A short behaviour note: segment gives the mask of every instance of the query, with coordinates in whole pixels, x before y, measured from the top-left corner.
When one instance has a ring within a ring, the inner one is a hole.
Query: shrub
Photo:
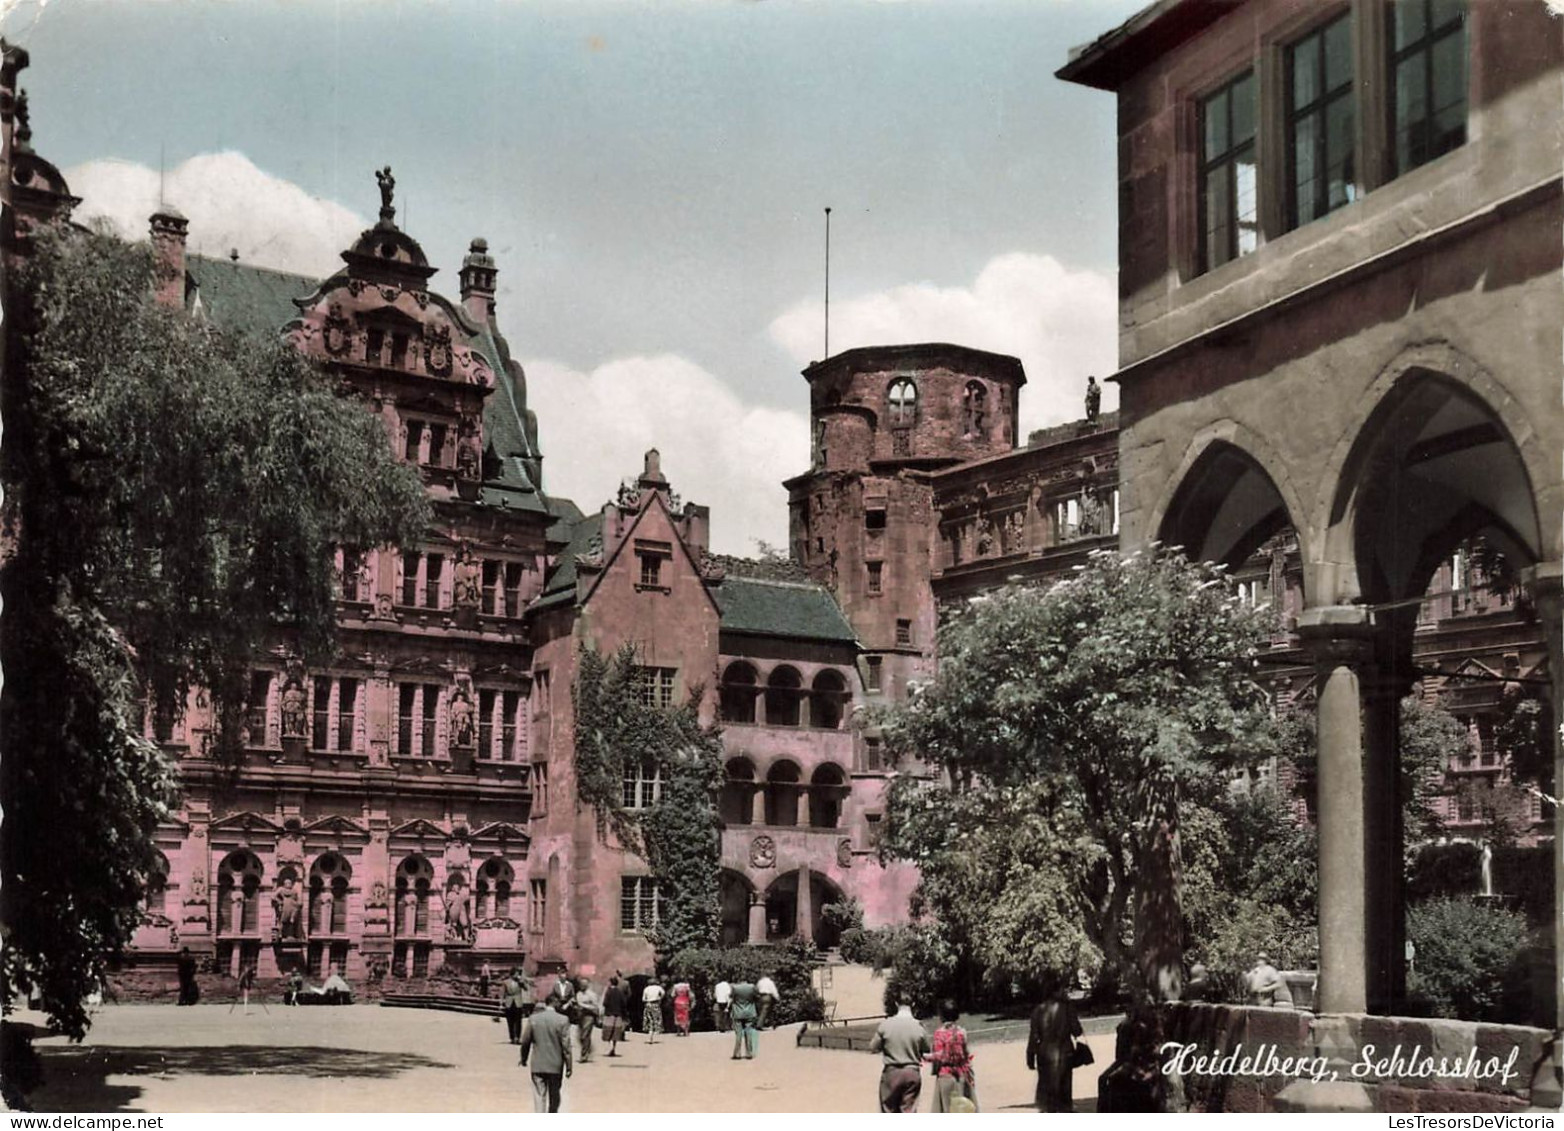
[[[1436,898],[1411,906],[1407,918],[1407,935],[1416,952],[1408,983],[1409,994],[1426,1001],[1434,1015],[1473,1021],[1501,1021],[1517,1014],[1506,990],[1521,972],[1522,952],[1526,942],[1526,925],[1523,916],[1507,909],[1454,898]]]
[[[861,904],[857,899],[851,898],[837,902],[828,903],[822,908],[821,917],[824,923],[844,933],[849,930],[861,930],[864,925],[864,912]]]
[[[940,1000],[957,995],[957,964],[955,955],[947,941],[934,926],[923,925],[887,929],[881,933],[883,948],[881,956],[883,967],[888,969],[884,997],[885,1011],[892,1014],[900,1000],[909,1001],[916,1015],[928,1017],[934,1014]]]
[[[1242,976],[1253,967],[1257,955],[1264,951],[1279,969],[1306,969],[1314,964],[1317,941],[1314,923],[1302,924],[1288,909],[1250,899],[1239,899],[1226,916],[1212,921],[1207,937],[1201,939],[1197,958],[1207,966],[1211,982],[1210,998],[1216,1001],[1243,1002],[1246,996]]]
[[[858,926],[844,929],[839,939],[839,950],[845,962],[879,967],[881,950],[877,932]]]
[[[692,1028],[711,1028],[713,992],[718,981],[754,983],[768,974],[777,985],[779,1001],[774,1017],[778,1024],[823,1018],[823,1001],[812,987],[812,971],[821,961],[819,953],[811,941],[796,937],[782,944],[745,946],[730,948],[691,948],[678,952],[668,960],[666,973],[669,978],[689,982],[695,995]]]
[[[1459,842],[1447,844],[1432,844],[1421,847],[1414,858],[1407,880],[1407,895],[1412,900],[1464,896],[1478,891],[1480,887],[1481,849],[1475,844]]]

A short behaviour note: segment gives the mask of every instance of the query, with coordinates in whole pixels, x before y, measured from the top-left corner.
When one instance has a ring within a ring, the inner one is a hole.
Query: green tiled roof
[[[856,643],[856,637],[830,592],[817,584],[756,579],[729,576],[713,591],[722,613],[720,627],[724,631],[768,636],[848,643]]]
[[[545,583],[542,595],[546,598],[553,595],[567,592],[573,596],[576,585],[576,555],[587,553],[594,538],[599,537],[602,529],[602,513],[598,512],[581,518],[571,528],[570,541],[558,557],[556,567]]]
[[[305,297],[315,292],[319,281],[310,277],[229,260],[191,255],[186,258],[186,270],[194,290],[187,289],[187,305],[198,310],[220,329],[276,339],[283,327],[299,314],[293,299]]]

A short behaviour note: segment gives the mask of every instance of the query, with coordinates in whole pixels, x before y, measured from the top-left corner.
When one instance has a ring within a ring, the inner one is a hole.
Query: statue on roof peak
[[[395,182],[390,165],[376,172],[376,177],[382,201],[380,215],[382,220],[390,221],[394,215],[394,209],[392,204]]]

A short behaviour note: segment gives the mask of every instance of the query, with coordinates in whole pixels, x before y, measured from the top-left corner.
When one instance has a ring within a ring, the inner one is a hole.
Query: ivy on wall
[[[720,927],[718,798],[723,779],[723,755],[719,728],[702,724],[698,715],[705,687],[693,686],[683,702],[662,707],[646,689],[635,648],[628,644],[608,657],[583,644],[573,694],[575,717],[575,764],[579,802],[593,807],[599,836],[606,844],[610,836],[628,851],[644,857],[663,894],[662,918],[648,935],[662,958],[687,948],[714,945]],[[651,804],[643,807],[639,783],[652,778],[661,784]],[[637,782],[636,796],[627,798],[627,780]]]

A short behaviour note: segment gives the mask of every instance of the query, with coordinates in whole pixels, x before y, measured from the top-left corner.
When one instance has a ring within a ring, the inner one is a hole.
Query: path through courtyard
[[[223,1003],[184,1008],[148,1005],[107,1006],[97,1013],[87,1041],[74,1046],[57,1037],[38,1041],[47,1081],[31,1098],[38,1112],[495,1112],[530,1111],[531,1093],[502,1023],[467,1015],[366,1006],[292,1008],[253,1005],[250,1015]],[[751,1062],[730,1060],[731,1037],[706,1032],[683,1039],[665,1035],[652,1047],[639,1035],[622,1047],[620,1059],[593,1058],[567,1084],[564,1110],[582,1112],[847,1112],[875,1110],[880,1058],[865,1053],[796,1048],[793,1028],[763,1033],[759,1057]],[[1029,1111],[1034,1077],[1025,1069],[1023,1042],[1007,1041],[976,1046],[979,1096],[985,1111]],[[1074,1087],[1079,1109],[1095,1095],[1095,1077],[1112,1058],[1112,1034],[1089,1036],[1098,1063],[1077,1071]]]

